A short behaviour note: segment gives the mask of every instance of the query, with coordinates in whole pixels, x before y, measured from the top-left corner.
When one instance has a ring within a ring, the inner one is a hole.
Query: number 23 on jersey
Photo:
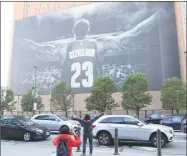
[[[93,79],[94,81],[93,74],[93,66],[92,62],[85,62],[81,64],[81,63],[76,62],[74,63],[73,63],[71,67],[71,71],[74,71],[74,73],[71,78],[71,87],[74,88],[79,88],[81,87],[81,83],[83,87],[88,88],[93,86]],[[77,79],[81,74],[86,74],[84,75],[88,78],[86,79],[82,79],[81,82],[76,81]]]

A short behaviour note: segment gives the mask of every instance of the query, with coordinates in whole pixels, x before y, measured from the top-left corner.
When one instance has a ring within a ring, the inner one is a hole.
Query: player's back
[[[86,40],[75,40],[68,44],[66,58],[63,69],[64,69],[63,75],[62,77],[71,87],[74,93],[75,92],[88,92],[91,88],[93,85],[94,79],[97,77],[98,73],[98,68],[99,68],[98,64],[97,51],[97,47],[96,43],[92,40],[84,39]]]

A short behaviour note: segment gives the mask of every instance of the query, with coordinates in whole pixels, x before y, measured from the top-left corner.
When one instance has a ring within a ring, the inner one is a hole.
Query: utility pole
[[[35,71],[34,72],[34,102],[33,115],[35,115],[37,108],[37,97],[38,95],[37,94],[36,85],[37,81],[36,83],[37,79],[36,81],[37,77],[37,68],[38,67],[34,66]]]
[[[186,63],[185,61],[186,65],[186,82],[184,83],[187,83],[187,51],[184,52],[186,56]]]
[[[73,115],[75,115],[75,110],[74,99],[75,95],[74,94],[72,95],[73,99]]]
[[[52,92],[52,85],[50,81],[50,112],[52,112],[53,111],[52,106],[52,100],[51,102],[52,94],[51,96]]]

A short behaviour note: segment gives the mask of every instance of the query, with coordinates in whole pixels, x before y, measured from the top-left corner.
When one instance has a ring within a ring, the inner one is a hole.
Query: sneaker
[[[89,156],[93,156],[91,152]]]
[[[84,153],[80,155],[82,156],[87,156],[84,154]]]

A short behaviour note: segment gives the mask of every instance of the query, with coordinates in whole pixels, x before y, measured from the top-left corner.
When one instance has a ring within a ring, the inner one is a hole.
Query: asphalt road
[[[55,137],[57,135],[51,135],[51,138],[41,141],[33,141],[29,142],[19,141],[5,140],[1,140],[1,156],[50,156],[54,154],[55,153],[55,149],[52,143],[52,141]],[[162,149],[163,156],[166,155],[176,156],[178,155],[182,156],[186,156],[186,135],[182,133],[178,132],[176,132],[176,136],[175,141],[171,143],[166,145],[166,147]],[[143,154],[143,153],[152,155],[153,153],[156,156],[156,148],[154,148],[149,145],[141,144],[142,145],[132,144],[120,144],[119,149],[120,153],[126,152],[131,153]],[[104,146],[97,146],[97,141],[94,141],[94,147],[95,151],[100,151],[105,152],[105,151],[113,153],[115,151],[114,150],[113,146],[108,147]],[[76,151],[76,148],[73,150]]]

